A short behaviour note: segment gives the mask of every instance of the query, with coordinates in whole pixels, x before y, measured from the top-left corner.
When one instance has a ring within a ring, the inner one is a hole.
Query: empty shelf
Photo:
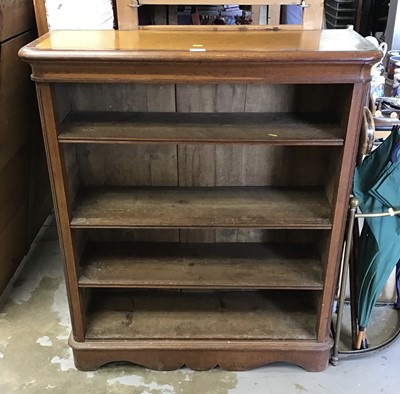
[[[149,340],[166,339],[170,340],[185,339],[275,340],[305,340],[316,339],[317,312],[312,293],[299,294],[299,292],[263,291],[178,292],[166,291],[94,291],[92,305],[89,311],[86,340],[125,340],[140,339]]]
[[[204,289],[208,288],[279,289],[300,289],[323,290],[321,262],[314,251],[313,245],[295,244],[261,244],[253,243],[231,244],[227,243],[201,244],[169,243],[111,243],[99,244],[95,243],[90,245],[84,255],[79,282],[80,287],[127,288],[193,288]]]
[[[102,112],[87,113],[83,112],[76,112],[69,115],[62,123],[60,129],[59,141],[63,143],[122,143],[126,142],[157,143],[261,143],[285,145],[324,146],[337,146],[343,145],[343,132],[339,124],[328,115],[323,114],[251,113],[137,113]]]
[[[103,228],[111,227],[118,228],[208,228],[237,228],[242,227],[265,228],[290,228],[331,229],[331,212],[330,205],[323,190],[312,188],[291,189],[287,188],[253,187],[178,188],[174,187],[155,187],[151,188],[127,188],[89,189],[81,192],[77,197],[72,215],[71,228],[88,228],[92,227]]]

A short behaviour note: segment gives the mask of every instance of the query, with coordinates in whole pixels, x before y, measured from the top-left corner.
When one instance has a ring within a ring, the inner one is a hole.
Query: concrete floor
[[[258,394],[283,393],[287,394],[350,393],[374,394],[379,393],[396,394],[400,392],[400,340],[387,349],[366,358],[349,360],[341,360],[337,367],[329,366],[326,371],[319,373],[309,373],[296,366],[281,364],[271,365],[247,372],[234,373],[217,369],[206,372],[196,372],[186,369],[170,372],[157,372],[131,365],[110,365],[95,372],[82,373],[75,369],[67,341],[70,330],[70,323],[55,225],[51,224],[46,227],[43,235],[28,258],[24,268],[13,286],[0,310],[0,394],[17,393],[99,393],[204,394],[208,393],[217,394]]]

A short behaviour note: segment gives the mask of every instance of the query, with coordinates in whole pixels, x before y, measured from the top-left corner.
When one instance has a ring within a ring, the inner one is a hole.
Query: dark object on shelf
[[[380,97],[376,99],[377,109],[384,111],[382,110],[400,111],[400,98],[388,97]]]
[[[355,12],[357,8],[357,0],[325,0],[325,7],[328,7],[333,10],[340,12]]]
[[[375,129],[377,131],[391,131],[393,126],[400,125],[400,99],[391,97],[378,97],[375,102],[376,108],[375,115],[374,113]],[[397,117],[390,116],[394,113],[397,114]]]
[[[354,21],[356,9],[352,8],[345,9],[341,10],[333,7],[328,4],[326,6],[326,13],[330,15],[333,18],[342,19],[344,18],[353,19]]]
[[[214,23],[212,24],[219,25],[226,25],[226,23],[224,19],[221,15],[222,14],[218,15],[215,19]]]
[[[355,18],[353,17],[348,17],[348,16],[336,18],[331,15],[327,12],[325,14],[327,26],[329,27],[340,28],[346,28],[350,25],[354,24]]]
[[[374,35],[378,32],[385,32],[387,22],[387,18],[389,9],[389,0],[363,0],[362,7],[362,11],[361,15],[359,33],[364,36]]]
[[[247,15],[246,11],[244,9],[241,16],[235,16],[236,24],[241,25],[249,25],[252,23],[251,14]]]
[[[357,7],[357,0],[325,0],[325,6],[328,6],[333,9],[338,11],[342,11],[355,10]]]
[[[357,2],[353,0],[350,1],[346,0],[325,0],[325,15],[326,23],[328,28],[346,28],[350,25],[354,25],[356,20],[356,12]]]

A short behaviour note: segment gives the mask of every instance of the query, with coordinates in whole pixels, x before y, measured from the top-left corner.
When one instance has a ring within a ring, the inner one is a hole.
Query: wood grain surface
[[[136,188],[125,188],[89,189],[78,195],[75,208],[72,213],[71,227],[75,228],[84,227],[116,227],[191,228],[222,227],[236,228],[241,227],[330,229],[331,225],[329,204],[322,190],[310,188],[301,189],[249,187],[237,188],[171,188],[165,187],[159,188],[154,187],[150,189]]]
[[[283,289],[305,289],[322,290],[322,266],[312,244],[261,244],[257,243],[225,244],[139,243],[106,243],[102,244],[91,244],[82,260],[82,268],[79,285],[84,287],[149,288],[203,288],[260,289],[264,288]]]
[[[21,51],[21,56],[26,59],[35,60],[44,59],[49,60],[64,59],[62,60],[87,59],[109,60],[113,62],[140,59],[154,60],[158,57],[162,59],[172,58],[176,61],[184,59],[204,59],[216,61],[232,60],[233,55],[236,62],[245,62],[251,59],[258,59],[270,63],[285,60],[290,62],[315,60],[336,63],[347,61],[363,61],[370,62],[379,60],[381,53],[374,46],[352,30],[315,30],[267,31],[262,31],[225,31],[218,34],[214,32],[197,30],[181,31],[171,30],[167,32],[159,30],[111,31],[54,31],[43,36]],[[204,51],[189,51],[198,47],[193,45],[201,45]],[[240,53],[241,59],[236,56]]]
[[[329,119],[329,115],[291,114],[251,113],[140,113],[99,113],[74,113],[67,117],[61,126],[59,141],[64,143],[111,142],[116,143],[131,142],[154,143],[191,143],[263,143],[285,145],[300,145],[313,146],[317,145],[330,146],[342,145],[344,141],[340,138],[341,130],[340,125]]]
[[[157,291],[109,291],[95,292],[88,323],[87,340],[107,340],[118,339],[122,340],[143,339],[206,339],[210,340],[221,339],[294,340],[306,340],[315,339],[315,329],[317,317],[312,293],[271,291],[267,293],[260,291],[189,292]]]

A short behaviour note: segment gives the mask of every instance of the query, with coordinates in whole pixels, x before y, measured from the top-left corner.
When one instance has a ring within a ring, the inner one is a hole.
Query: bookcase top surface
[[[357,33],[351,30],[326,30],[248,31],[224,31],[142,30],[133,31],[54,31],[47,34],[21,49],[20,56],[28,61],[43,60],[90,60],[125,61],[146,60],[155,61],[159,60],[192,61],[206,60],[224,61],[228,60],[235,61],[258,60],[268,62],[278,61],[303,62],[318,60],[326,62],[349,62],[372,63],[378,61],[382,54],[370,43]]]

